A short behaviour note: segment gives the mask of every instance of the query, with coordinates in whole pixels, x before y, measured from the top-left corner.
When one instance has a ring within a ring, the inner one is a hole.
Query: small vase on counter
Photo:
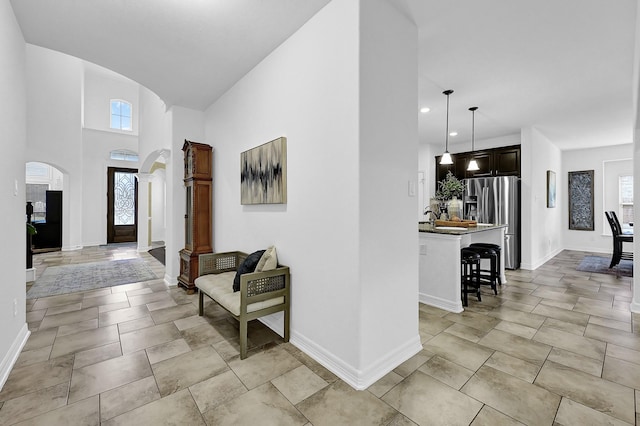
[[[462,211],[463,205],[462,200],[460,200],[455,196],[453,196],[453,198],[447,202],[447,205],[448,215],[450,219],[457,218],[461,219],[462,217]]]

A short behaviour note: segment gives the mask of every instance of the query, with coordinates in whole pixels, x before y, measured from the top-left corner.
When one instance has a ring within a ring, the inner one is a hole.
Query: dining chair
[[[613,244],[613,254],[609,268],[613,268],[614,266],[618,266],[616,270],[616,276],[619,277],[619,264],[621,260],[633,260],[633,252],[623,252],[623,242],[633,242],[633,235],[623,235],[622,231],[614,211],[609,211],[604,213],[611,227]]]

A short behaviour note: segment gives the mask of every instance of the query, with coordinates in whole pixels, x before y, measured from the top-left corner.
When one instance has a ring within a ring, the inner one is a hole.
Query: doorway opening
[[[108,184],[107,189],[107,243],[137,242],[137,230],[138,194],[137,181],[136,177],[137,169],[109,167],[107,179]]]
[[[30,219],[37,232],[31,239],[33,253],[61,250],[63,237],[62,233],[63,207],[63,196],[64,176],[63,172],[48,164],[37,162],[26,162],[26,201],[31,203],[33,213]]]

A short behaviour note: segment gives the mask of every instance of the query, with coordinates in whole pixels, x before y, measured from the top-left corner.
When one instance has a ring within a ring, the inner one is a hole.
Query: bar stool
[[[496,273],[497,273],[496,277],[497,281],[500,286],[502,285],[501,276],[501,270],[502,272],[501,263],[501,246],[497,244],[489,243],[472,243],[469,247],[481,247],[490,248],[497,252],[497,264],[496,269],[497,269]]]
[[[470,246],[465,248],[476,253],[479,255],[481,259],[488,259],[490,262],[490,269],[480,269],[480,280],[481,284],[490,285],[495,294],[497,295],[497,285],[499,278],[499,272],[497,266],[499,257],[496,251],[492,248],[475,246]]]
[[[480,264],[481,256],[474,250],[470,250],[466,248],[461,248],[461,284],[462,300],[463,306],[468,306],[468,293],[475,293],[479,302],[481,301],[480,284]]]

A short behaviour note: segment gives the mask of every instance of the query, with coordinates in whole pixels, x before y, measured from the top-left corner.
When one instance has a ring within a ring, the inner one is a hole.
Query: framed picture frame
[[[577,230],[594,231],[594,170],[587,170],[585,171],[576,171],[568,172],[569,230]]]
[[[241,181],[241,205],[267,204],[287,204],[287,141],[285,137],[281,137],[241,153],[240,157]]]
[[[547,182],[547,208],[556,208],[556,176],[555,172],[551,170],[547,170],[546,174]]]

